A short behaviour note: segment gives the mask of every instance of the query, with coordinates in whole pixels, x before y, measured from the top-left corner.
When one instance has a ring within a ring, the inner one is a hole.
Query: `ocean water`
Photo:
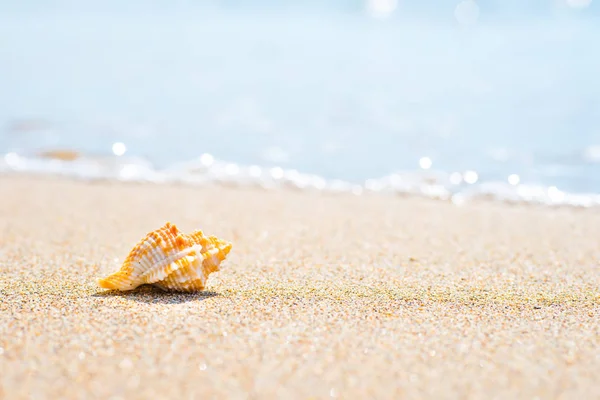
[[[0,0],[0,157],[0,170],[61,174],[87,179],[101,178],[162,182],[175,180],[197,185],[207,181],[332,191],[410,193],[451,199],[458,203],[473,196],[551,204],[600,205],[600,51],[600,15],[598,4],[586,0],[486,1],[399,1],[390,0],[310,2],[234,1],[113,1],[95,2],[49,1],[14,2]],[[53,157],[47,155],[53,151],[77,151],[77,157]]]

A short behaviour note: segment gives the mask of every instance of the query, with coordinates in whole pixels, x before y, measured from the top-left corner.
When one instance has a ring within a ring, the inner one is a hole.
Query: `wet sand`
[[[337,195],[215,187],[154,186],[142,184],[92,183],[32,177],[0,176],[0,398],[89,398],[342,399],[454,398],[505,399],[600,399],[600,211],[477,203],[458,206],[440,201],[396,197]],[[233,248],[221,271],[210,276],[206,293],[173,294],[147,287],[125,294],[107,292],[96,285],[96,278],[112,273],[139,239],[169,220],[186,232],[197,228],[233,242]]]

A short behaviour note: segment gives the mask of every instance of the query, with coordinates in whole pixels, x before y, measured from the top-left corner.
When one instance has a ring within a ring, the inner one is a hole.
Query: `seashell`
[[[103,279],[98,280],[99,287],[124,291],[132,290],[143,284],[150,284],[165,290],[188,292],[204,290],[208,276],[219,269],[220,264],[224,261],[231,249],[232,244],[213,236],[205,236],[202,231],[196,230],[190,234],[184,234],[173,224],[168,222],[162,227],[149,233],[134,246],[118,271]]]

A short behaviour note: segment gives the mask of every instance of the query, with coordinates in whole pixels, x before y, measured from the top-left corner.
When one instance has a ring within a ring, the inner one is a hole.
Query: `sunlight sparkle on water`
[[[478,178],[478,174],[474,171],[466,171],[463,176],[464,181],[469,184],[473,184],[477,182]]]
[[[126,145],[122,142],[115,142],[112,146],[112,150],[113,154],[117,156],[121,156],[125,154],[127,150],[127,149]]]
[[[200,156],[200,162],[205,166],[210,166],[212,165],[214,161],[214,157],[211,154],[205,153]]]
[[[423,157],[419,159],[419,164],[422,169],[429,169],[432,165],[432,160],[428,157]]]
[[[271,177],[275,179],[279,179],[283,178],[284,174],[284,172],[282,168],[278,167],[275,167],[270,170]]]

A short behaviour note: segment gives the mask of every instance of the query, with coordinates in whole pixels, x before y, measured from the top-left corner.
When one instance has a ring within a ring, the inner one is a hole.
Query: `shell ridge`
[[[135,268],[136,262],[144,262],[144,256],[160,245],[160,233],[166,229],[168,229],[168,223],[156,231],[148,232],[142,239],[137,242],[124,261],[123,264],[132,267],[130,268]]]
[[[172,246],[172,241],[170,237],[179,233],[176,227],[167,222],[164,226],[156,231],[150,232],[138,248],[136,253],[131,261],[133,268],[137,273],[141,283],[147,283],[141,276],[158,266],[163,265],[171,254],[176,248]]]
[[[196,253],[200,245],[194,245],[184,249],[163,259],[152,265],[152,267],[143,273],[140,277],[145,283],[154,283],[164,279],[164,276],[152,276],[163,270],[166,276],[182,267],[182,266],[176,262],[191,253]]]

